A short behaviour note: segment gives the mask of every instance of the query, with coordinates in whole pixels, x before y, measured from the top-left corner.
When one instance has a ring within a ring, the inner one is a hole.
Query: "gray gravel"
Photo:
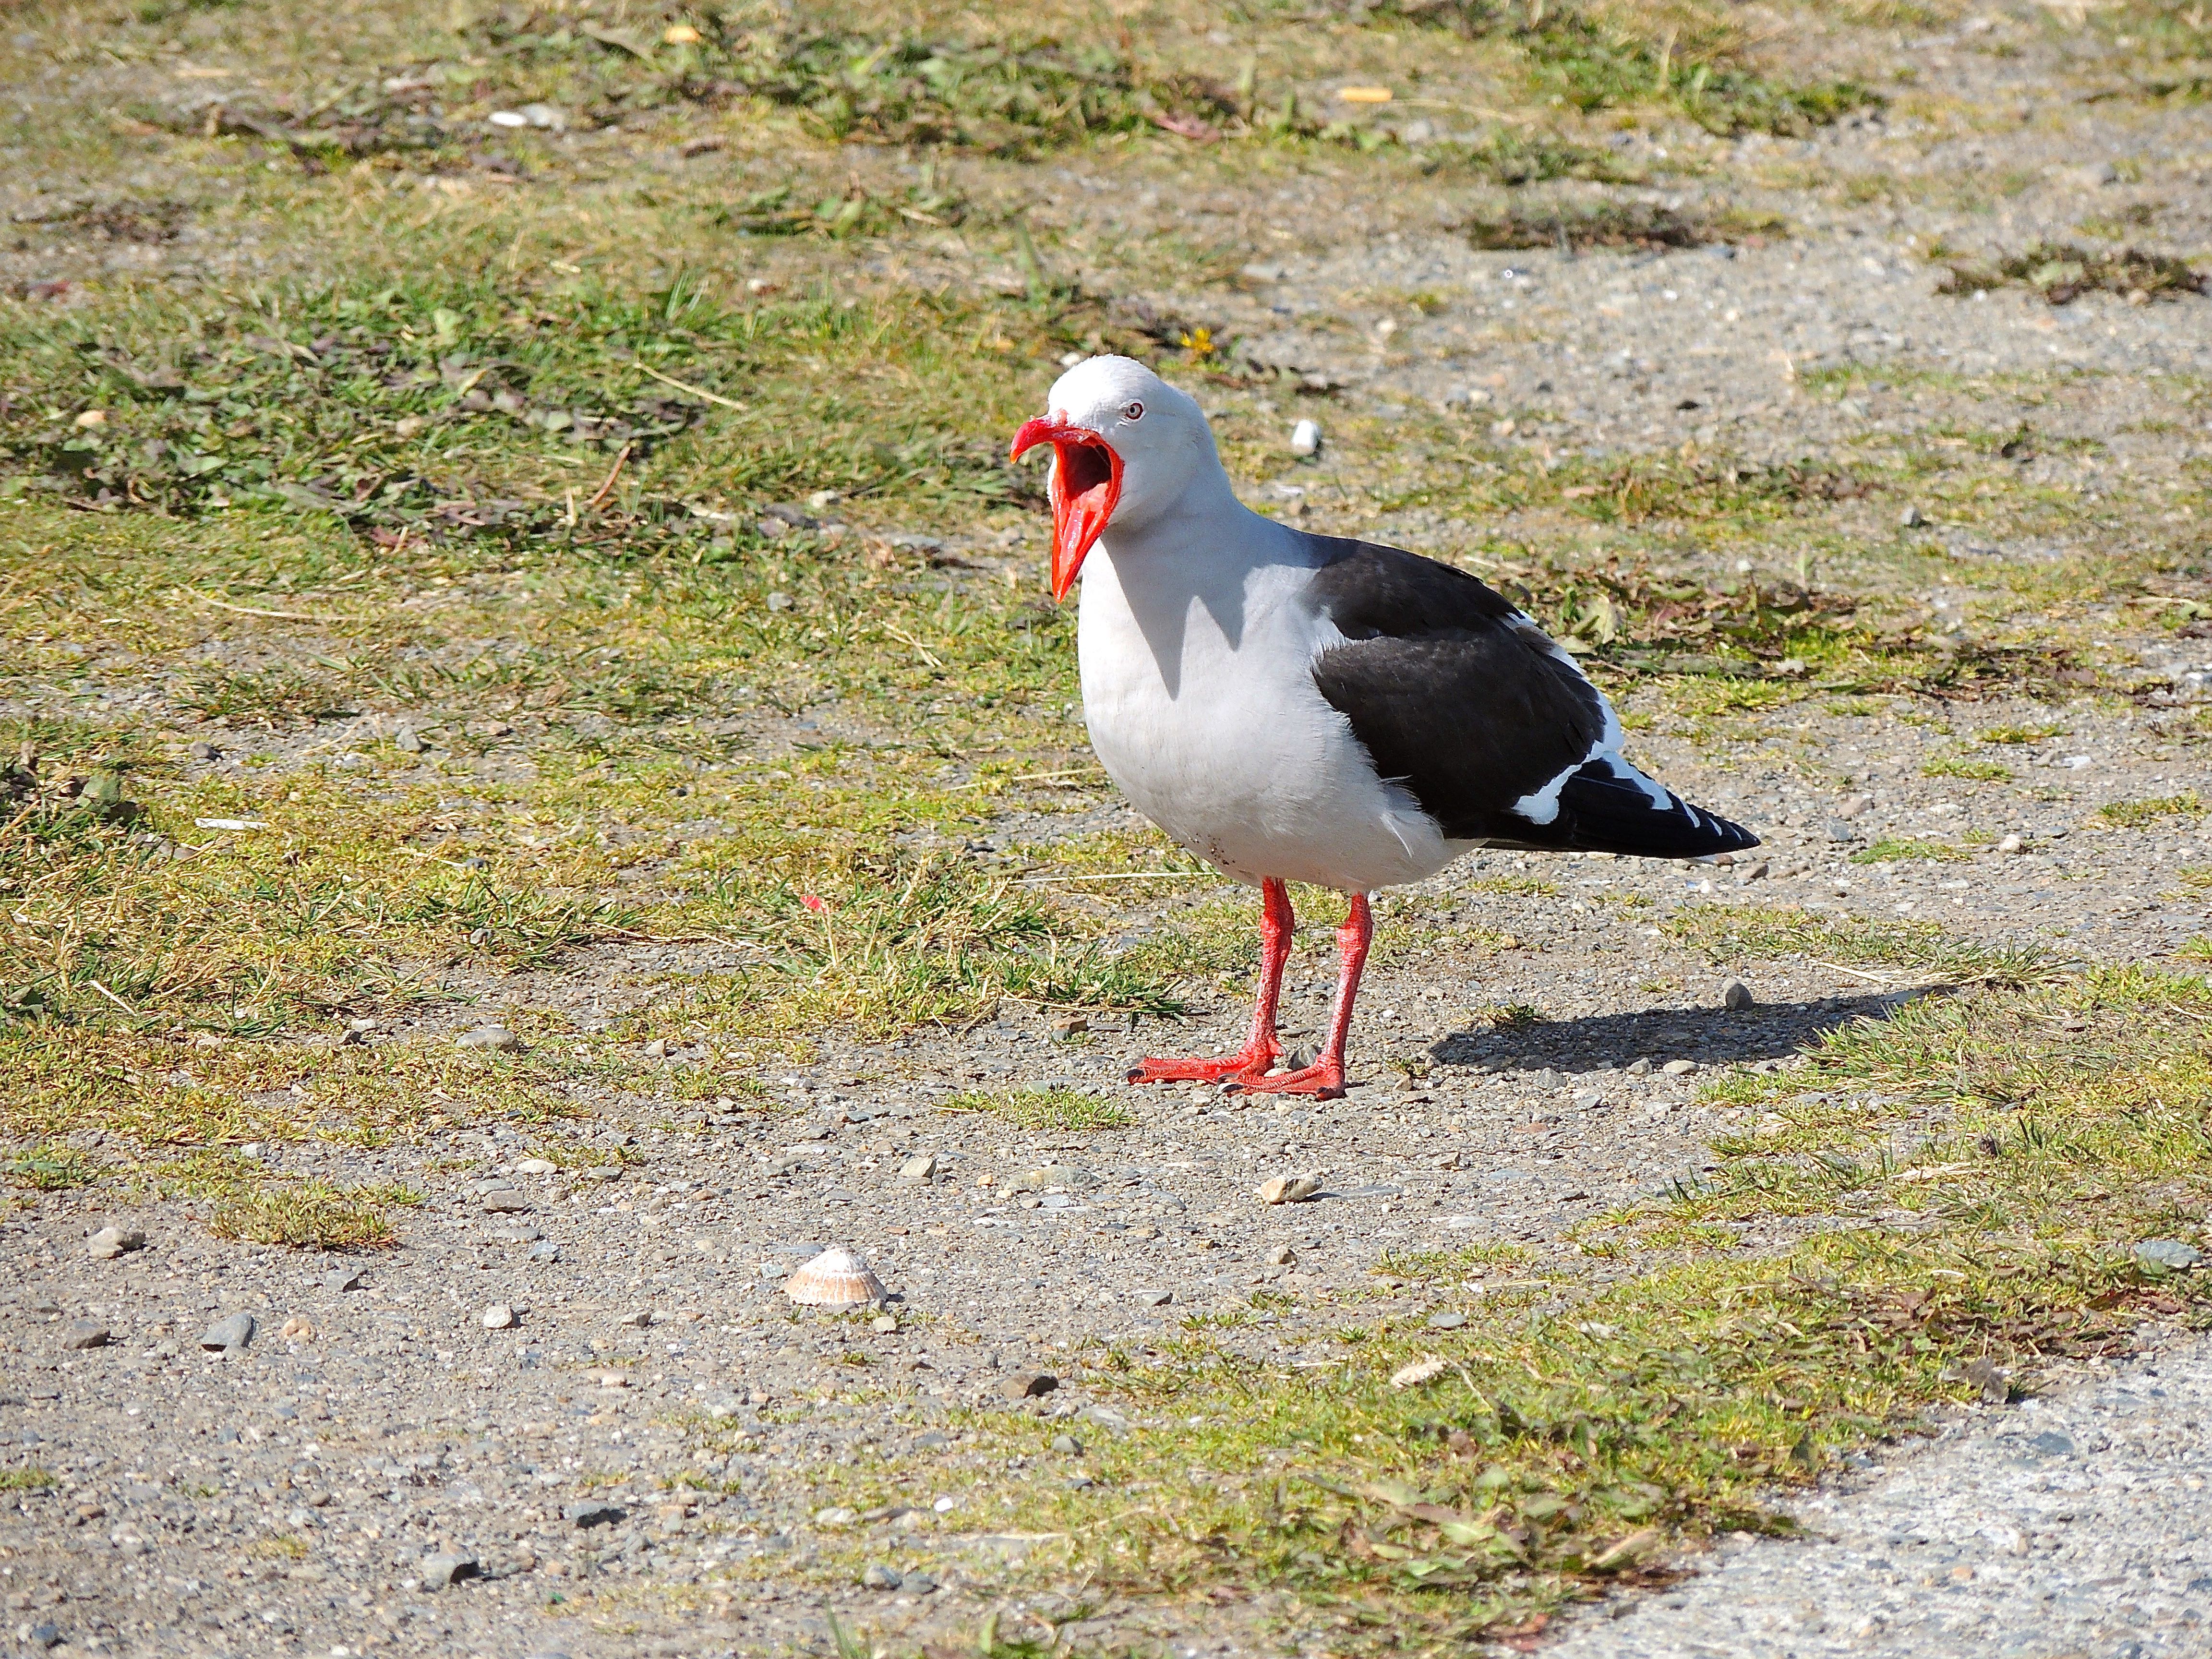
[[[1936,1656],[1990,1655],[2008,1659],[2151,1659],[2212,1654],[2212,1347],[2195,1343],[2119,1368],[2071,1393],[1956,1424],[1945,1439],[1852,1490],[1832,1490],[1786,1508],[1807,1529],[1800,1540],[1731,1535],[1707,1557],[1686,1563],[1698,1576],[1658,1597],[1618,1600],[1577,1620],[1545,1652],[1553,1659],[1782,1659],[1849,1655],[1856,1659],[1936,1659]]]

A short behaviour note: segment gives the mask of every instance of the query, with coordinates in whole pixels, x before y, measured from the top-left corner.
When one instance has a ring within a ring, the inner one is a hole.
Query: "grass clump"
[[[390,1206],[420,1204],[421,1195],[403,1187],[337,1188],[316,1179],[229,1194],[216,1201],[208,1224],[216,1237],[303,1249],[350,1251],[386,1248],[396,1243],[386,1211]]]
[[[1923,766],[1923,775],[1931,777],[1951,776],[1975,781],[2011,781],[2014,775],[2010,769],[1999,763],[1972,760],[1955,757],[1946,757]]]
[[[1577,252],[1595,249],[1630,250],[1698,247],[1716,243],[1757,243],[1786,234],[1789,225],[1778,216],[1729,209],[1717,213],[1691,212],[1643,200],[1554,206],[1549,212],[1532,205],[1513,204],[1496,212],[1479,216],[1464,228],[1471,246],[1486,250],[1553,248]]]
[[[1908,860],[1959,861],[1972,859],[1972,849],[1914,838],[1882,837],[1850,855],[1851,863],[1869,864]]]
[[[2179,258],[2128,248],[2114,252],[2087,249],[2077,245],[2041,242],[2024,251],[1982,264],[1953,264],[1935,291],[1955,297],[2012,286],[2027,287],[2053,306],[2065,306],[2085,293],[2103,292],[2120,295],[2136,304],[2172,300],[2204,292],[2205,277]]]
[[[1720,960],[1740,957],[1802,959],[1844,964],[1893,968],[1944,983],[2022,984],[2049,977],[2063,965],[2044,951],[2026,946],[1985,946],[1953,939],[1935,923],[1875,920],[1773,907],[1715,905],[1687,908],[1661,924],[1666,933]]]
[[[39,1192],[63,1191],[93,1183],[99,1178],[102,1168],[88,1154],[66,1147],[46,1146],[13,1153],[0,1168],[0,1177],[11,1186]]]
[[[50,1471],[38,1466],[27,1466],[0,1470],[0,1492],[27,1492],[48,1490],[58,1485],[58,1478]]]
[[[1067,1090],[969,1091],[951,1097],[939,1103],[939,1110],[958,1113],[989,1113],[1019,1128],[1030,1130],[1081,1132],[1128,1127],[1134,1121],[1124,1109],[1099,1097]]]
[[[2188,790],[2174,795],[2136,801],[2106,803],[2097,809],[2099,817],[2117,827],[2141,828],[2171,817],[2197,817],[2202,815],[2206,808],[2196,790]]]

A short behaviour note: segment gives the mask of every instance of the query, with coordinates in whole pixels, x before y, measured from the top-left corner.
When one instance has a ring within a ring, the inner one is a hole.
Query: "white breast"
[[[1421,879],[1462,852],[1401,787],[1382,781],[1346,719],[1321,696],[1310,673],[1316,653],[1339,635],[1300,600],[1311,571],[1304,563],[1161,557],[1155,549],[1115,555],[1103,542],[1084,569],[1079,633],[1081,678],[1089,733],[1103,764],[1139,810],[1181,845],[1241,881],[1274,877],[1356,892]],[[1271,536],[1277,552],[1296,559],[1298,544],[1287,535]],[[1255,516],[1245,522],[1274,533],[1279,528]]]

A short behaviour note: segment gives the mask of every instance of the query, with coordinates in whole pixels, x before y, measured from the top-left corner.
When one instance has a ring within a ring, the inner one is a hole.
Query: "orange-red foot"
[[[1243,1091],[1307,1096],[1322,1099],[1342,1098],[1346,1093],[1345,1074],[1341,1065],[1326,1061],[1281,1074],[1236,1078],[1236,1081]]]
[[[1248,1048],[1232,1055],[1207,1058],[1176,1059],[1145,1058],[1127,1074],[1130,1084],[1189,1081],[1217,1083],[1233,1079],[1242,1083],[1264,1073],[1278,1057],[1278,1052]]]

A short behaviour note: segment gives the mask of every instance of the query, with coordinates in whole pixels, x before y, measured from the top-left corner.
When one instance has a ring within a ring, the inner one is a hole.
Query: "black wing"
[[[1382,775],[1405,786],[1449,838],[1534,849],[1604,851],[1662,857],[1692,858],[1758,845],[1748,830],[1685,804],[1620,758],[1606,741],[1613,723],[1601,694],[1545,634],[1501,595],[1467,573],[1401,550],[1346,539],[1315,538],[1328,561],[1316,573],[1310,596],[1346,638],[1319,656],[1314,675],[1323,697],[1346,717]],[[1516,809],[1530,798],[1556,799],[1557,811],[1546,821],[1541,805]]]

